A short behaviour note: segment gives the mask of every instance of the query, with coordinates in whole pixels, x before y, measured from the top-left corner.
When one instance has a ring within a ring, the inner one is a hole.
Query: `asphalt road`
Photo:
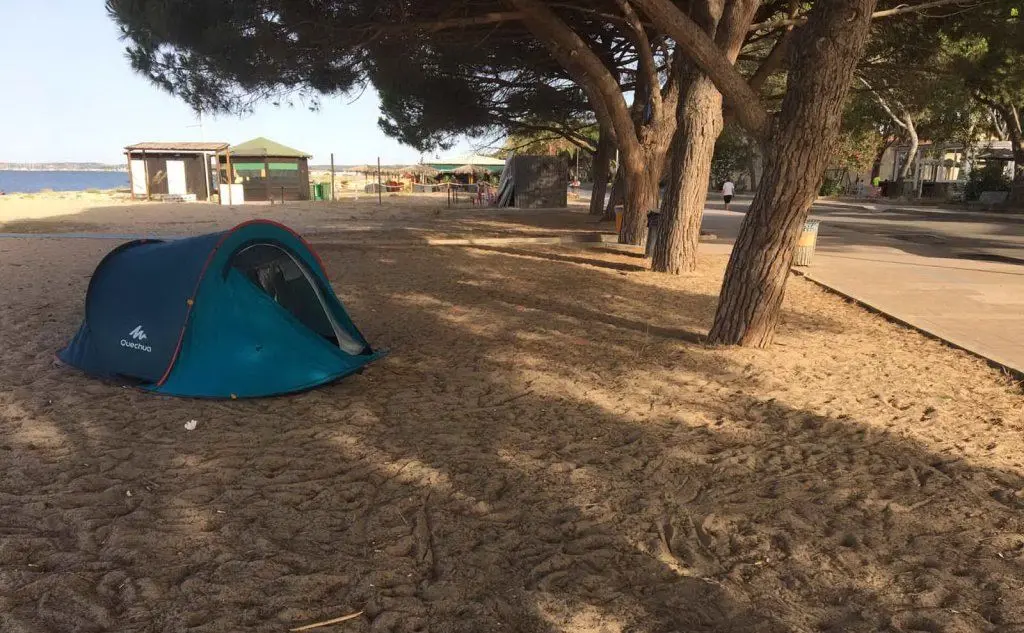
[[[811,266],[800,270],[804,275],[895,318],[984,357],[1024,377],[1024,253],[1024,215],[940,210],[926,207],[894,207],[824,201],[812,207],[812,217],[821,221],[817,251]],[[740,227],[750,198],[734,201],[730,211],[724,211],[721,202],[712,198],[705,215],[703,229],[717,235],[718,248],[727,250]]]
[[[827,249],[830,245],[865,246],[883,245],[900,248],[910,254],[1024,264],[1024,214],[1015,214],[941,210],[927,207],[864,205],[840,202],[824,201],[814,204],[811,217],[821,221],[819,232],[821,246]],[[726,212],[721,201],[712,196],[706,208],[702,229],[730,242],[736,235],[750,201],[749,197],[736,198]]]

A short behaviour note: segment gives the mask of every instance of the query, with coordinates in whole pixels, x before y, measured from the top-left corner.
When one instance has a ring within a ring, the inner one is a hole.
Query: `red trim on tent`
[[[317,261],[322,273],[329,283],[326,270],[320,257],[308,242],[297,232],[283,224],[271,220],[255,219],[239,224],[225,232],[211,250],[203,267],[200,272],[194,289],[188,300],[188,306],[182,328],[176,346],[166,370],[155,386],[159,387],[163,385],[169,377],[179,356],[197,294],[209,267],[223,243],[237,231],[246,227],[257,224],[270,225],[288,232],[302,243]]]

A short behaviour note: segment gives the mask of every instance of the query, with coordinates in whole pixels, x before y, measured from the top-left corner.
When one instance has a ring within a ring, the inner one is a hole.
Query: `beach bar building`
[[[131,191],[133,199],[142,198],[150,199],[207,200],[216,189],[213,177],[216,166],[215,156],[229,147],[228,143],[219,142],[143,142],[125,147],[126,160],[128,165]]]
[[[505,164],[504,160],[486,156],[469,154],[424,161],[423,164],[432,168],[443,174],[450,174],[461,173],[459,168],[472,167],[473,173],[488,173],[496,175],[501,174]]]
[[[310,154],[280,144],[265,138],[259,137],[227,149],[219,155],[220,168],[218,182],[241,184],[245,202],[292,200],[308,200],[310,196],[308,161]]]

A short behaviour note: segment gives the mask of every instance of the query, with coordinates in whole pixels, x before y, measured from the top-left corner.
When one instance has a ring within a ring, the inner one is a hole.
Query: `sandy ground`
[[[258,218],[279,221],[306,234],[319,234],[329,237],[335,233],[347,234],[347,240],[359,240],[358,233],[373,232],[375,240],[422,241],[432,237],[471,236],[508,236],[529,233],[555,234],[597,230],[598,224],[584,213],[553,216],[547,212],[498,212],[475,206],[464,195],[450,207],[445,194],[385,194],[378,203],[377,195],[349,196],[335,202],[288,202],[284,204],[253,204],[228,207],[204,203],[134,202],[122,196],[82,194],[37,194],[31,197],[7,196],[0,198],[0,233],[109,233],[121,235],[188,235],[227,229],[247,220]],[[581,203],[572,208],[585,209]]]
[[[37,219],[77,213],[93,208],[116,205],[125,205],[131,203],[130,195],[112,191],[98,192],[79,191],[75,192],[57,192],[49,191],[36,193],[17,193],[0,196],[0,223],[14,220]]]
[[[769,352],[703,347],[725,261],[708,257],[693,276],[671,278],[639,270],[644,260],[594,249],[530,246],[469,248],[386,245],[387,225],[357,248],[320,233],[316,241],[337,290],[370,340],[393,353],[364,374],[306,394],[266,400],[215,402],[164,398],[96,381],[53,363],[53,353],[76,330],[90,273],[111,241],[0,238],[0,631],[277,631],[362,610],[364,615],[326,631],[501,631],[594,633],[696,631],[1011,631],[1024,629],[1024,454],[1024,400],[1019,389],[979,361],[863,311],[796,277],[791,280],[777,343]]]

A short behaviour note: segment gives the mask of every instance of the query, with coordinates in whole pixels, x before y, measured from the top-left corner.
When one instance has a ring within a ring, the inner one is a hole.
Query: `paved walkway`
[[[1024,266],[908,253],[902,247],[883,244],[848,246],[836,238],[821,244],[811,267],[796,269],[808,277],[841,293],[956,345],[980,355],[1024,375]]]
[[[812,209],[813,216],[822,221],[817,253],[810,268],[795,269],[814,280],[904,322],[1007,367],[1024,376],[1024,216],[901,207],[857,211],[858,205],[844,204],[855,212],[827,208],[835,201],[823,201]],[[702,245],[703,253],[728,252],[743,214],[722,211],[713,201],[705,212],[704,227],[720,236],[717,244]],[[737,211],[745,210],[749,201],[740,199]]]
[[[967,206],[952,205],[944,206],[931,204],[917,204],[911,201],[904,202],[884,199],[862,199],[844,198],[840,199],[820,198],[814,204],[820,207],[836,207],[855,208],[878,212],[887,212],[896,211],[917,213],[927,215],[970,215],[1001,220],[1010,217],[1024,218],[1024,210],[1013,209],[997,210],[992,210],[988,207],[980,204]]]

